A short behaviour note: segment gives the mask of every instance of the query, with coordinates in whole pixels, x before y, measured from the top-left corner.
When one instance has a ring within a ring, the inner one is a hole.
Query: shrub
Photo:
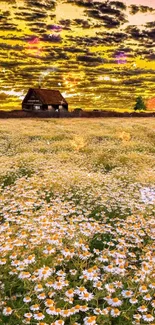
[[[134,105],[134,109],[135,111],[140,110],[146,110],[146,106],[144,102],[142,97],[140,95],[138,98],[137,96],[135,107]]]

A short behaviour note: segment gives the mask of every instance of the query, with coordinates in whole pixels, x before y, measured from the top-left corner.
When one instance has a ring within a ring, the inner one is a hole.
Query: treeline
[[[107,117],[155,117],[155,112],[147,112],[149,111],[141,112],[124,112],[95,110],[91,111],[86,111],[79,109],[75,109],[75,110],[71,112],[65,111],[54,112],[48,111],[31,111],[31,112],[19,110],[5,111],[1,110],[0,113],[0,117],[1,119],[6,118],[88,118]]]

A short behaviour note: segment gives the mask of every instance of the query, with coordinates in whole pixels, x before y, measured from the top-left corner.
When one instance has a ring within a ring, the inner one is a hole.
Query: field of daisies
[[[155,325],[155,120],[150,118],[128,119],[112,119],[105,119],[9,119],[0,121],[0,324],[5,325],[115,325],[148,324]]]

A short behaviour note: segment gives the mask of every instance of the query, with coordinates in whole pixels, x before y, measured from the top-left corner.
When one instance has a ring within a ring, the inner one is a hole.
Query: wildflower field
[[[108,325],[155,324],[155,122],[154,118],[124,119],[110,119],[13,119],[0,121],[0,324],[7,325],[35,324],[44,325]]]

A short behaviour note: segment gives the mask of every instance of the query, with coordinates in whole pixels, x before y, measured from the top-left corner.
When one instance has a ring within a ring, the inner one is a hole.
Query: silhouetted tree
[[[135,106],[134,107],[135,112],[137,110],[146,110],[146,106],[143,100],[142,96],[138,96],[140,97],[137,97]]]

